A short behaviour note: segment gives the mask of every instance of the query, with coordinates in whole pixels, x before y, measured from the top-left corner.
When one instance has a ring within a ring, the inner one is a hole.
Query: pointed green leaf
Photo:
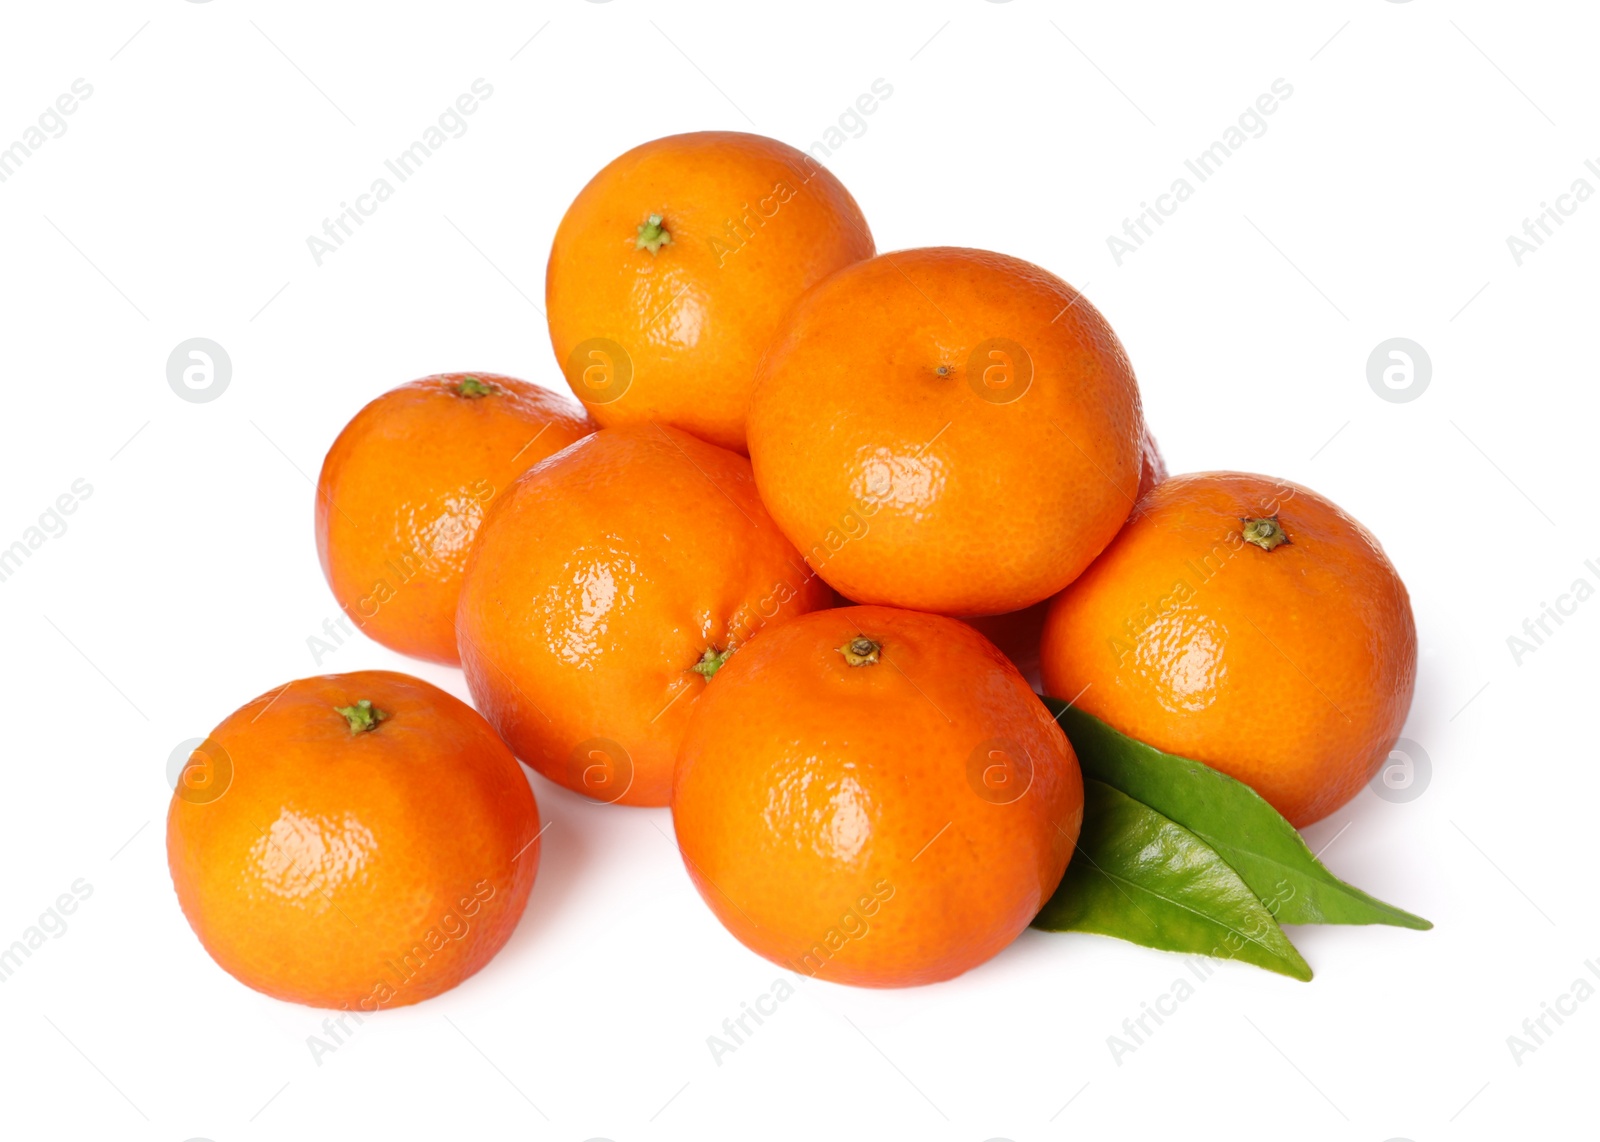
[[[1226,860],[1282,924],[1386,924],[1420,930],[1431,928],[1431,922],[1385,903],[1338,879],[1315,858],[1298,832],[1250,787],[1201,763],[1160,751],[1125,735],[1096,718],[1055,699],[1044,698],[1073,745],[1085,776],[1104,781],[1197,834]]]
[[[1093,932],[1164,950],[1236,959],[1301,980],[1311,980],[1311,970],[1260,900],[1220,855],[1192,832],[1103,782],[1086,779],[1084,821],[1075,852],[1059,888],[1032,924],[1042,929]]]

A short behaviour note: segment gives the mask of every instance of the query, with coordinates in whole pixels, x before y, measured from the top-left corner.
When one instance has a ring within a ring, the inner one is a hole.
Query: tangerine
[[[978,250],[938,248],[889,253],[845,268],[807,294],[787,316],[761,365],[748,423],[751,458],[763,499],[780,527],[827,581],[848,599],[960,616],[998,614],[1027,608],[1065,587],[1108,544],[1132,508],[1140,477],[1142,417],[1134,373],[1112,329],[1082,295],[1051,273],[1018,259]]]
[[[459,664],[453,620],[466,558],[490,501],[528,467],[594,430],[594,424],[568,398],[513,378],[489,373],[453,373],[427,377],[392,389],[366,405],[343,429],[328,452],[319,477],[315,525],[318,554],[327,581],[348,618],[375,640],[403,654],[449,664]]]
[[[681,428],[724,448],[745,452],[745,424],[756,365],[786,311],[813,283],[875,251],[861,210],[841,183],[809,156],[776,140],[745,133],[712,131],[668,136],[634,148],[606,165],[578,194],[557,228],[547,269],[546,302],[552,346],[574,392],[604,427],[654,421]]]
[[[1383,764],[1407,717],[1416,675],[1416,632],[1407,591],[1375,537],[1324,497],[1296,484],[1243,473],[1213,472],[1171,477],[1142,500],[1135,515],[1096,563],[1053,602],[1044,627],[1041,673],[1047,693],[1069,701],[1143,743],[1205,763],[1250,785],[1297,828],[1318,821],[1351,799]]]
[[[224,719],[188,760],[170,805],[167,834],[168,864],[181,908],[206,950],[222,968],[248,986],[280,999],[321,1007],[367,1010],[408,1005],[450,989],[485,966],[511,935],[528,899],[539,861],[539,814],[533,794],[514,757],[481,716],[451,695],[419,679],[386,670],[304,678],[260,696]]]
[[[951,978],[991,958],[1025,929],[1055,890],[1072,854],[1082,818],[1083,788],[1076,757],[1063,733],[1010,661],[966,623],[930,614],[865,605],[810,613],[763,632],[724,667],[701,697],[681,747],[672,796],[674,826],[690,877],[719,920],[749,949],[792,970],[835,982],[878,987],[910,986]]]
[[[666,805],[678,742],[706,681],[761,627],[832,603],[832,595],[773,524],[759,500],[746,458],[667,426],[641,425],[604,429],[531,469],[502,499],[486,521],[466,572],[457,619],[462,661],[475,703],[522,759],[552,780],[602,801],[644,805]]]

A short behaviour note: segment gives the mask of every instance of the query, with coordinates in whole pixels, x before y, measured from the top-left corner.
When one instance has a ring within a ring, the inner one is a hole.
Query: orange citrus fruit
[[[879,987],[909,986],[951,978],[993,957],[1027,926],[1057,887],[1074,847],[1082,817],[1083,787],[1075,755],[1059,727],[1010,662],[965,623],[929,614],[866,605],[811,613],[764,632],[725,665],[701,697],[680,752],[672,796],[674,825],[687,868],[699,892],[729,931],[750,949],[791,970],[836,982]]]
[[[1201,761],[1250,785],[1298,828],[1321,819],[1351,799],[1382,765],[1402,728],[1412,696],[1416,670],[1416,633],[1407,591],[1374,536],[1330,501],[1299,485],[1242,473],[1214,472],[1172,477],[1150,492],[1110,548],[1051,605],[1043,637],[1042,674],[1045,689],[1150,746]]]
[[[450,989],[483,967],[509,938],[528,900],[539,859],[539,814],[527,781],[510,751],[476,712],[440,689],[407,675],[382,670],[304,678],[261,696],[224,719],[189,758],[170,804],[166,839],[170,871],[181,907],[205,949],[222,968],[248,986],[274,997],[314,1006],[365,1011],[411,1004]]]
[[[316,541],[325,576],[349,620],[375,640],[403,654],[451,664],[458,662],[453,621],[466,557],[490,501],[528,467],[594,430],[586,415],[566,397],[513,378],[487,373],[455,373],[427,377],[392,389],[365,406],[339,434],[322,465],[316,502]]]
[[[886,254],[841,270],[806,295],[789,314],[762,363],[751,407],[749,442],[757,483],[774,519],[822,576],[848,599],[960,616],[1005,613],[1035,604],[1070,583],[1112,538],[1132,507],[1140,477],[1142,417],[1134,373],[1110,326],[1083,296],[1051,273],[1017,259],[977,250],[940,248]]]
[[[758,498],[747,459],[669,427],[642,425],[600,431],[534,468],[507,492],[485,523],[467,570],[457,619],[462,660],[475,702],[521,758],[550,779],[605,802],[666,805],[678,742],[708,678],[762,626],[832,603],[832,595],[775,527]]]
[[[809,287],[839,268],[873,254],[874,246],[861,211],[841,183],[804,152],[759,135],[714,131],[669,136],[636,147],[606,165],[579,193],[558,227],[547,266],[546,299],[552,345],[573,390],[603,426],[655,421],[683,429],[730,450],[745,451],[745,422],[756,365],[786,311]]]

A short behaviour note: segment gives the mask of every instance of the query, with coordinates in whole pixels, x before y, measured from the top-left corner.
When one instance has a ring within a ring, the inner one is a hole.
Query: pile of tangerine
[[[168,859],[181,907],[213,959],[248,986],[302,1004],[370,1010],[413,1003],[459,984],[499,951],[525,910],[543,830],[518,758],[550,781],[610,804],[670,807],[688,877],[731,934],[763,957],[814,978],[881,988],[944,981],[994,956],[1025,928],[1061,882],[1083,819],[1083,785],[1074,751],[1027,679],[1145,743],[1204,762],[1249,784],[1298,827],[1347,802],[1377,770],[1400,731],[1413,690],[1417,641],[1407,593],[1374,537],[1322,496],[1293,483],[1229,471],[1169,477],[1144,420],[1133,368],[1109,324],[1077,290],[1039,266],[985,250],[931,247],[878,255],[860,209],[839,181],[804,153],[757,135],[709,132],[663,138],[628,151],[595,175],[570,206],[555,235],[545,282],[551,344],[579,404],[494,373],[433,375],[382,394],[353,417],[327,453],[316,495],[317,547],[329,585],[353,623],[397,652],[462,667],[476,710],[417,678],[382,670],[301,679],[264,694],[225,719],[188,761],[168,814]]]

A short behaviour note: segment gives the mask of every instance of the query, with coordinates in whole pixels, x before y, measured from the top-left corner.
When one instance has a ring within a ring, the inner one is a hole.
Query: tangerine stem
[[[650,214],[646,222],[637,226],[635,245],[635,249],[646,249],[654,255],[659,251],[660,247],[671,243],[672,235],[664,226],[662,214]]]
[[[1289,538],[1282,528],[1276,516],[1259,518],[1242,518],[1242,535],[1245,541],[1255,545],[1268,552],[1283,544],[1290,542]]]
[[[838,649],[850,666],[854,667],[875,664],[880,660],[881,644],[861,634],[849,641]]]
[[[355,705],[344,707],[335,707],[336,711],[345,717],[353,735],[378,729],[378,724],[389,716],[387,712],[377,708],[367,699],[361,699]]]
[[[731,645],[727,650],[719,651],[712,647],[707,648],[698,662],[691,667],[692,671],[701,674],[708,682],[735,651]]]
[[[465,377],[456,388],[457,395],[468,398],[480,398],[497,392],[495,387],[474,377]]]

